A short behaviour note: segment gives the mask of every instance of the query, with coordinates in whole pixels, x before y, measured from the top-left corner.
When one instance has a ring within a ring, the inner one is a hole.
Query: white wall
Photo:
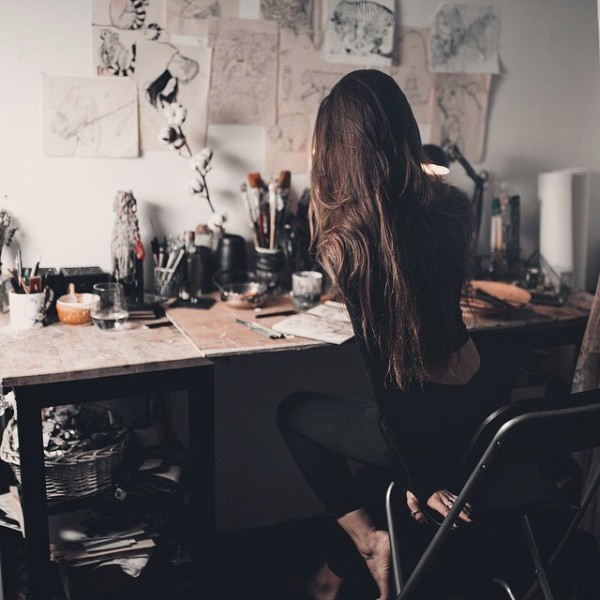
[[[91,76],[90,1],[2,0],[0,7],[0,69],[4,82],[0,90],[0,205],[10,209],[21,228],[17,238],[27,263],[41,253],[44,266],[110,265],[109,241],[112,222],[112,202],[117,189],[131,189],[138,200],[143,240],[147,243],[153,234],[177,233],[193,226],[207,217],[207,208],[183,190],[189,177],[188,162],[169,152],[151,152],[138,159],[45,158],[41,151],[41,74]],[[597,1],[593,0],[492,0],[501,10],[501,50],[502,74],[494,78],[490,102],[485,161],[478,167],[509,183],[511,191],[522,196],[524,256],[537,248],[538,230],[537,172],[575,166],[599,169],[598,141],[600,132]],[[230,230],[250,237],[238,191],[248,172],[262,170],[263,129],[255,127],[211,126],[208,131],[208,143],[215,148],[214,170],[208,178],[215,201],[230,213]],[[439,2],[435,0],[399,0],[399,17],[409,25],[428,25]],[[452,179],[470,191],[471,183],[455,163]],[[258,0],[242,0],[242,15],[254,16]],[[293,184],[298,192],[307,185],[307,174],[293,174]]]
[[[152,152],[138,159],[45,158],[41,150],[41,74],[80,76],[92,76],[90,28],[91,12],[88,0],[0,0],[0,75],[0,205],[9,209],[21,227],[17,237],[26,265],[42,254],[42,266],[98,265],[109,269],[113,198],[118,189],[132,190],[139,203],[141,232],[146,245],[153,234],[178,233],[204,220],[209,212],[183,190],[189,176],[188,162],[169,152]],[[494,78],[490,101],[485,161],[476,168],[490,171],[522,199],[524,256],[537,248],[538,230],[537,173],[574,166],[600,170],[600,83],[597,0],[485,0],[501,8],[501,75]],[[227,529],[276,521],[315,510],[317,505],[287,457],[273,425],[274,409],[282,394],[304,385],[357,393],[365,390],[352,350],[341,354],[326,351],[310,356],[288,353],[263,359],[246,359],[222,365],[218,371],[218,494],[220,527]],[[209,176],[212,197],[230,213],[230,232],[249,234],[237,190],[249,171],[262,171],[263,133],[261,128],[219,126],[208,129],[208,142],[215,150],[214,169]],[[408,25],[429,25],[439,0],[400,0],[399,16]],[[459,165],[454,165],[451,178],[470,192],[472,186]],[[256,15],[257,0],[241,0],[244,17]],[[298,193],[307,185],[307,174],[293,174],[292,181]]]

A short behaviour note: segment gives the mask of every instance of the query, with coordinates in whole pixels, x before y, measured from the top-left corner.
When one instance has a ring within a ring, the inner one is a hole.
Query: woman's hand
[[[437,512],[445,518],[449,513],[453,505],[457,498],[456,494],[452,493],[447,490],[440,490],[433,493],[429,498],[426,505]],[[420,507],[420,503],[416,497],[412,492],[406,491],[407,505],[414,519],[419,523],[423,523],[427,520]],[[467,503],[464,508],[459,514],[459,520],[465,523],[473,521],[470,515],[471,506]]]
[[[427,501],[427,506],[436,511],[445,518],[453,507],[454,503],[458,497],[453,493],[446,490],[439,490],[432,494]],[[471,506],[467,503],[464,508],[459,514],[458,520],[467,523],[471,522],[472,520],[470,513]],[[458,521],[455,525],[458,525]]]
[[[407,490],[406,494],[407,504],[410,511],[411,516],[419,523],[426,523],[426,518],[422,511],[420,507],[420,503],[416,497],[412,492]]]

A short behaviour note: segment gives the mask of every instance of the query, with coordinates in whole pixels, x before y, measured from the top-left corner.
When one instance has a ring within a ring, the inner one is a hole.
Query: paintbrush
[[[269,247],[271,250],[275,249],[276,237],[276,228],[277,206],[277,182],[273,179],[269,182],[268,193],[269,224]]]
[[[260,234],[258,239],[261,247],[268,247],[268,242],[269,238],[268,229],[269,220],[265,218],[265,210],[264,191],[268,189],[259,172],[252,172],[247,175],[249,187],[257,208],[257,217],[256,221]]]
[[[287,170],[282,170],[279,175],[278,186],[278,204],[277,227],[278,232],[283,230],[288,212],[291,181],[291,172]]]
[[[256,218],[255,213],[254,206],[248,194],[247,188],[247,184],[245,182],[241,184],[240,190],[242,195],[242,198],[246,205],[248,211],[249,223],[252,229],[254,245],[257,247],[259,246],[258,241],[259,232]]]

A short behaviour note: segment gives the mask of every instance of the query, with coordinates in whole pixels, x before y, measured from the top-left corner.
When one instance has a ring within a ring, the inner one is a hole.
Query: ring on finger
[[[416,509],[410,513],[412,517],[415,517],[417,514],[422,512],[423,511],[419,508],[420,509]]]
[[[449,509],[451,509],[453,507],[454,503],[453,501],[449,500],[445,502],[445,506]]]

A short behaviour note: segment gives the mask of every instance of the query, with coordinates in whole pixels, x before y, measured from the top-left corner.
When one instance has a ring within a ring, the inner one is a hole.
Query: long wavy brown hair
[[[449,357],[455,351],[460,322],[459,299],[468,274],[470,242],[472,238],[472,212],[468,201],[462,192],[424,171],[421,165],[427,162],[416,121],[406,98],[394,80],[380,71],[364,69],[349,73],[338,82],[320,105],[313,134],[313,157],[311,175],[311,218],[314,246],[318,259],[360,322],[360,331],[371,353],[382,360],[387,369],[386,380],[404,389],[409,383],[425,381],[433,368],[447,365]]]

